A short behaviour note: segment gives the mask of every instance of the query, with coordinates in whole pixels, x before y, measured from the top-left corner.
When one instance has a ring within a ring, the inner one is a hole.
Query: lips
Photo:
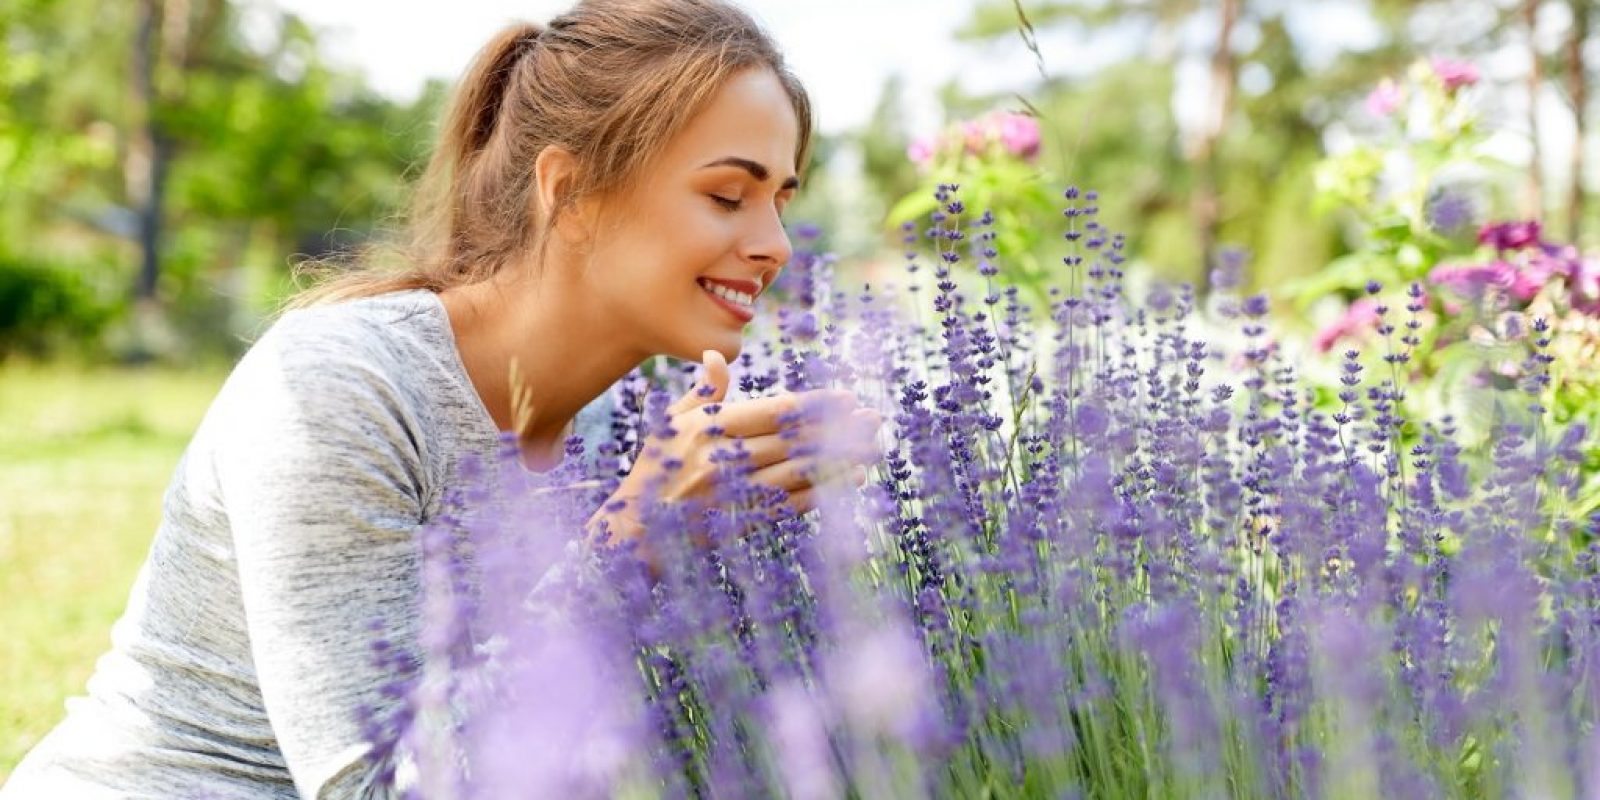
[[[702,291],[708,298],[738,320],[741,325],[748,323],[754,319],[754,313],[752,308],[720,296],[713,292],[706,284],[713,283],[731,290],[744,292],[753,296],[754,292],[747,291],[746,284],[751,282],[730,281],[703,278],[697,281],[701,286]],[[755,285],[757,291],[760,285]]]

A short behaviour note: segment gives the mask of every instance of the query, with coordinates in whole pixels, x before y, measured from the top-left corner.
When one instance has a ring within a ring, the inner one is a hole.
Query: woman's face
[[[705,349],[717,349],[731,361],[741,349],[742,329],[753,313],[744,301],[769,286],[792,255],[780,214],[798,187],[793,163],[799,132],[793,105],[777,77],[767,69],[750,69],[733,77],[668,145],[634,187],[612,207],[610,223],[592,244],[590,267],[583,273],[605,316],[640,349],[698,362]],[[714,282],[747,296],[722,299],[714,294]]]

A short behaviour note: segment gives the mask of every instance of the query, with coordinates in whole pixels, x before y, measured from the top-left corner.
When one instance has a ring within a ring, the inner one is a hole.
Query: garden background
[[[1490,221],[1540,220],[1535,238],[1592,249],[1596,242],[1593,112],[1588,86],[1600,57],[1592,10],[1584,0],[1300,3],[1292,0],[1137,0],[1005,2],[871,4],[828,11],[830,28],[877,28],[879,36],[924,36],[903,62],[871,74],[874,97],[855,111],[830,112],[827,86],[862,81],[828,27],[809,39],[785,28],[781,3],[755,4],[820,98],[822,136],[806,187],[787,217],[817,224],[839,259],[840,284],[876,281],[898,264],[899,222],[932,210],[933,183],[959,176],[974,207],[995,207],[1006,252],[1030,254],[1018,279],[1049,279],[1058,189],[1069,183],[1101,190],[1100,217],[1128,236],[1132,281],[1192,282],[1204,295],[1219,268],[1242,262],[1245,289],[1274,295],[1277,330],[1305,338],[1314,353],[1359,332],[1364,283],[1407,281],[1488,260],[1476,234]],[[244,0],[10,0],[0,13],[0,397],[0,671],[0,779],[61,715],[63,698],[81,691],[157,525],[161,490],[200,416],[231,365],[291,287],[289,263],[381,236],[430,137],[447,80],[380,92],[382,65],[360,63],[318,19]],[[908,22],[904,33],[858,22],[851,13],[928,16],[946,29]],[[499,3],[498,14],[548,18],[549,3]],[[1573,372],[1594,364],[1592,345],[1564,361]],[[1450,387],[1451,363],[1439,362],[1426,377]],[[1581,269],[1563,277],[1582,301]]]

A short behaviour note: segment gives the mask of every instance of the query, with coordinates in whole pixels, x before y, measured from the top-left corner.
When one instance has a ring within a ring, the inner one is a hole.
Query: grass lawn
[[[109,645],[110,627],[121,612],[159,521],[162,494],[183,450],[225,375],[224,371],[121,370],[7,365],[0,368],[0,599],[0,748],[0,782],[4,781],[25,752],[64,716],[64,698],[82,692],[97,658]]]

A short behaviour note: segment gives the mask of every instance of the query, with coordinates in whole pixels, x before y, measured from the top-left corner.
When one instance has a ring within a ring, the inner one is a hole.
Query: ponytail
[[[484,187],[491,172],[482,162],[486,153],[497,162],[491,147],[508,91],[514,84],[519,63],[536,45],[545,28],[535,23],[521,22],[507,26],[479,50],[453,95],[429,163],[418,181],[409,212],[411,241],[402,253],[393,253],[394,247],[380,244],[366,248],[356,259],[365,267],[350,271],[334,260],[311,260],[294,265],[294,279],[308,278],[314,286],[287,299],[278,312],[396,291],[427,289],[435,292],[488,277],[500,264],[477,262],[462,257],[475,249],[463,246],[474,237],[461,227],[474,219],[471,198],[482,193],[465,187]],[[402,262],[398,271],[382,270],[385,257],[399,255]]]
[[[494,132],[508,87],[513,81],[515,68],[526,53],[536,45],[544,27],[534,23],[516,23],[501,31],[476,56],[451,104],[438,146],[440,151],[454,156],[456,169],[462,169],[471,156],[486,148]]]

